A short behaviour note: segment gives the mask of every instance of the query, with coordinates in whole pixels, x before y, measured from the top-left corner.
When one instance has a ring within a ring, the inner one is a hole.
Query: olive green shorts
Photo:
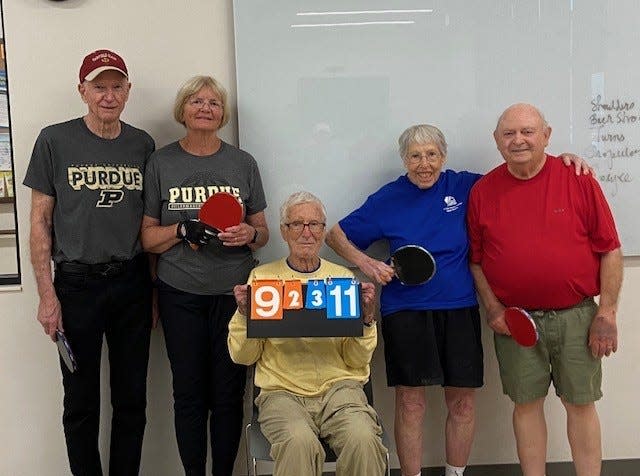
[[[571,308],[554,311],[529,311],[537,326],[539,339],[536,345],[528,348],[520,346],[509,336],[494,334],[494,341],[504,393],[516,403],[524,403],[536,400],[547,395],[549,387],[552,380],[557,395],[567,402],[573,404],[584,404],[596,401],[602,397],[601,386],[602,375],[601,359],[593,357],[588,346],[588,335],[591,322],[597,306],[591,297]]]

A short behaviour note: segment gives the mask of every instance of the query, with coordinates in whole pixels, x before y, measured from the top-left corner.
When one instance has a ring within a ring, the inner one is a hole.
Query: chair
[[[253,376],[251,377],[252,397],[252,417],[250,423],[247,424],[245,431],[247,466],[247,471],[249,475],[258,476],[257,469],[257,461],[273,461],[270,455],[270,444],[261,431],[258,419],[258,410],[255,401],[261,390],[253,384]],[[327,443],[321,439],[321,442],[326,454],[325,463],[332,463],[337,460],[337,456]],[[373,391],[370,377],[369,381],[363,386],[369,405],[373,406]],[[382,428],[382,435],[381,437],[383,445],[389,450],[389,438],[378,416],[378,422]],[[386,472],[387,476],[391,476],[391,472],[389,457],[389,453],[387,450],[386,459]],[[254,473],[250,473],[252,467]]]

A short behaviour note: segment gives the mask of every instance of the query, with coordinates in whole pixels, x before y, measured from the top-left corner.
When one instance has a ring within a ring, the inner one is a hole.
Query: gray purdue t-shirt
[[[138,240],[143,209],[142,189],[145,163],[155,148],[154,140],[144,131],[121,122],[121,133],[116,139],[103,139],[90,132],[82,117],[44,128],[36,141],[23,185],[55,198],[53,214],[53,242],[52,257],[55,262],[74,261],[89,264],[128,260],[142,251]]]
[[[252,215],[266,209],[266,203],[260,175],[255,159],[249,154],[224,142],[215,154],[207,156],[195,156],[185,152],[177,141],[155,152],[149,160],[145,174],[145,188],[144,193],[145,215],[160,220],[161,225],[173,224],[188,218],[197,218],[200,207],[208,197],[217,192],[228,192],[239,198],[245,208],[245,216]],[[161,254],[158,263],[158,277],[169,285],[186,292],[203,295],[216,295],[232,293],[233,286],[245,283],[255,262],[249,246],[225,247],[215,238],[194,252],[187,243],[181,242]]]

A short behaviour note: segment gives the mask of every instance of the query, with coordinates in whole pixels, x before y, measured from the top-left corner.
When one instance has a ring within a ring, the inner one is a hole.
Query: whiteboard
[[[329,226],[347,214],[378,188],[405,172],[397,151],[397,138],[406,127],[416,123],[431,123],[443,130],[449,145],[447,168],[485,173],[502,162],[492,137],[498,115],[513,102],[531,102],[542,110],[553,129],[549,153],[568,151],[580,154],[594,167],[615,215],[625,255],[640,255],[640,216],[634,205],[640,191],[640,30],[640,3],[636,0],[493,0],[477,2],[458,0],[357,1],[234,0],[240,146],[252,154],[259,164],[269,205],[266,215],[273,233],[277,233],[278,207],[291,192],[304,188],[318,195],[327,206]],[[268,261],[287,254],[286,245],[275,235],[260,256]]]

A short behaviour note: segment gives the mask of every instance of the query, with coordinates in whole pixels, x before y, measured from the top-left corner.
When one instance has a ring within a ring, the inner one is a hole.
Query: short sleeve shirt
[[[231,193],[239,199],[245,208],[245,215],[252,215],[266,209],[266,201],[257,163],[251,155],[223,141],[217,153],[207,156],[196,156],[184,151],[178,142],[174,142],[155,152],[150,159],[145,178],[145,215],[159,220],[161,225],[168,225],[187,219],[197,218],[199,209],[209,196],[218,192]],[[204,295],[228,294],[232,292],[233,286],[244,283],[255,263],[250,247],[225,247],[216,239],[212,239],[208,244],[194,251],[184,242],[179,243],[160,255],[158,266],[158,277],[168,284],[183,291]]]
[[[87,263],[100,263],[130,259],[142,251],[138,240],[143,209],[143,180],[146,162],[155,147],[153,139],[146,132],[121,122],[121,132],[117,138],[105,139],[97,136],[90,131],[81,117],[73,120],[47,127],[41,131],[36,141],[23,185],[55,198],[53,214],[53,242],[52,257],[55,262],[68,261]]]

